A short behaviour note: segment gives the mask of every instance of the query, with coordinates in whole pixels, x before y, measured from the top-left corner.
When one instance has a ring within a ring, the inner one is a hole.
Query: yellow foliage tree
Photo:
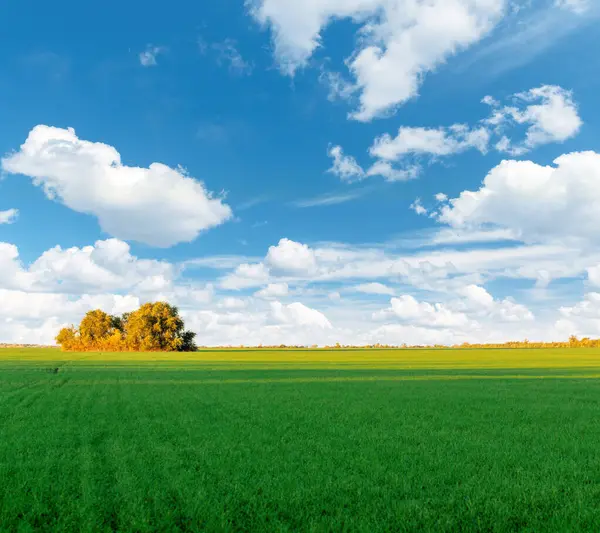
[[[57,343],[59,344],[64,351],[76,351],[81,348],[81,345],[78,332],[73,326],[61,329],[56,338]]]
[[[164,302],[156,302],[142,305],[138,310],[119,317],[112,316],[100,310],[89,311],[80,323],[79,329],[72,327],[62,329],[55,339],[64,351],[193,351],[197,349],[194,343],[195,333],[184,330],[184,322],[180,317],[177,308]]]
[[[157,302],[144,304],[136,311],[129,315],[125,324],[125,337],[128,349],[134,351],[182,351],[184,341],[183,337],[184,329],[183,321],[179,316],[177,308],[164,302]]]
[[[94,310],[88,312],[84,317],[79,326],[79,336],[82,344],[90,350],[100,349],[107,338],[111,335],[113,330],[111,316],[100,310]]]

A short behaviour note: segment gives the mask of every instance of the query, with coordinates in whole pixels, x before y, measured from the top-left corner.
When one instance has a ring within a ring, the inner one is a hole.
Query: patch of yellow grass
[[[147,365],[151,367],[222,369],[353,369],[439,370],[448,369],[561,369],[600,370],[600,348],[510,349],[462,349],[370,350],[366,349],[350,350],[258,350],[246,349],[204,351],[183,353],[145,352],[110,352],[106,353],[96,352],[78,353],[36,348],[32,349],[0,349],[0,363],[18,363],[45,364],[51,362],[99,367],[133,365],[137,367]]]

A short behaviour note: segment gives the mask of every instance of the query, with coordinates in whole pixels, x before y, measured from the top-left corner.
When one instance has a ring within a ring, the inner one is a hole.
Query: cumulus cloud
[[[569,335],[576,335],[582,337],[588,337],[597,338],[600,330],[600,293],[596,292],[585,293],[583,300],[572,306],[567,306],[561,307],[559,311],[561,316],[555,324],[556,328],[559,332],[563,332],[564,336]]]
[[[392,138],[388,133],[376,138],[369,150],[371,156],[389,161],[396,161],[408,155],[428,155],[440,157],[459,153],[469,149],[474,148],[483,153],[487,151],[490,133],[484,128],[478,127],[471,129],[466,125],[456,124],[446,128],[399,127],[397,136]]]
[[[408,322],[414,325],[422,325],[430,327],[462,327],[467,325],[469,321],[467,317],[464,313],[452,311],[440,303],[431,304],[427,302],[420,302],[410,295],[403,295],[399,297],[391,299],[391,306],[388,308],[373,314],[374,320],[384,320],[392,318]]]
[[[463,300],[456,303],[457,308],[470,311],[472,315],[480,318],[484,317],[486,318],[504,322],[517,322],[530,321],[534,320],[534,316],[528,308],[509,299],[497,300],[483,287],[475,285],[469,285],[458,291],[458,294],[464,296]]]
[[[21,264],[17,247],[8,243],[0,243],[0,287],[44,291],[60,291],[73,293],[124,290],[152,290],[170,288],[177,271],[172,265],[161,261],[141,259],[131,255],[129,245],[117,239],[101,240],[91,246],[64,248],[56,246],[44,252],[26,268]]]
[[[280,240],[277,246],[270,247],[266,256],[266,263],[274,273],[285,274],[304,274],[309,275],[317,271],[317,262],[314,252],[307,245],[285,238]]]
[[[174,169],[160,163],[153,163],[147,168],[124,166],[116,149],[106,144],[79,139],[73,129],[63,129],[41,125],[34,128],[18,152],[8,155],[2,159],[2,169],[9,174],[20,174],[31,177],[34,184],[42,188],[48,198],[57,200],[75,211],[96,216],[103,231],[121,239],[139,241],[150,245],[164,247],[193,240],[203,231],[221,224],[232,217],[231,208],[208,192],[202,183],[186,175],[182,168]]]
[[[268,299],[281,298],[287,296],[289,293],[289,288],[287,283],[270,283],[265,287],[255,293],[255,296],[259,298]]]
[[[342,181],[349,182],[359,181],[365,178],[366,174],[362,168],[352,156],[344,155],[343,150],[341,146],[333,146],[329,149],[328,154],[333,160],[333,166],[327,171],[339,177]]]
[[[0,289],[0,342],[38,343],[45,344],[54,344],[54,339],[60,328],[79,321],[86,312],[99,308],[110,314],[120,314],[134,310],[140,305],[139,299],[130,295],[105,294],[101,295],[71,295],[63,293],[40,293],[6,289]]]
[[[395,138],[388,134],[384,134],[376,138],[369,149],[369,153],[376,161],[367,172],[367,176],[376,175],[382,175],[389,181],[402,181],[418,177],[421,170],[421,160],[425,159],[431,162],[439,159],[464,152],[470,149],[475,149],[484,154],[488,151],[491,134],[487,128],[479,125],[473,127],[463,124],[455,124],[449,127],[430,128],[416,127],[400,127]]]
[[[328,155],[333,159],[332,167],[327,171],[339,177],[341,181],[349,183],[360,181],[368,177],[376,176],[380,176],[389,182],[406,181],[418,177],[420,170],[419,165],[406,165],[402,168],[394,167],[389,161],[381,160],[375,162],[365,171],[357,162],[354,157],[345,155],[341,146],[334,146],[329,149]]]
[[[229,272],[214,285],[185,277],[187,271],[171,263],[136,258],[125,242],[112,238],[89,246],[67,248],[53,247],[25,265],[15,245],[0,242],[0,342],[51,342],[60,326],[79,321],[86,311],[98,307],[110,313],[122,313],[146,301],[165,300],[179,306],[188,326],[197,332],[200,345],[315,344],[369,344],[374,342],[419,344],[496,341],[525,338],[554,339],[590,330],[588,306],[562,300],[552,309],[545,304],[543,322],[527,301],[516,302],[512,297],[497,297],[483,286],[489,280],[512,278],[549,281],[559,278],[573,279],[587,273],[589,286],[597,282],[600,253],[580,247],[569,248],[559,244],[491,246],[482,249],[414,251],[408,254],[393,248],[327,243],[313,246],[285,239],[269,249],[262,260],[247,263],[251,258],[205,259],[204,263]],[[381,305],[380,294],[392,297],[388,306]],[[281,303],[294,293],[293,304]],[[557,309],[559,305],[574,309],[569,312]],[[562,320],[560,329],[554,322]]]
[[[270,283],[308,284],[346,283],[350,281],[380,282],[387,280],[425,290],[438,290],[447,291],[469,283],[478,283],[499,277],[515,279],[528,279],[537,281],[541,270],[546,271],[550,279],[580,276],[591,266],[600,263],[600,254],[591,249],[559,242],[543,244],[524,244],[513,241],[518,240],[512,230],[487,228],[481,230],[445,228],[439,235],[439,243],[466,245],[471,242],[489,242],[488,247],[456,250],[452,249],[405,252],[376,247],[330,244],[313,247],[303,243],[282,239],[278,245],[270,248],[270,257],[254,263],[244,263],[220,278],[219,283],[221,288],[229,290],[242,290],[253,287],[259,288]],[[497,240],[514,242],[493,244]],[[436,244],[436,233],[430,243]]]
[[[246,300],[240,298],[230,297],[224,297],[218,302],[217,307],[222,309],[231,310],[237,310],[246,308],[248,304]]]
[[[299,302],[295,302],[288,305],[284,305],[277,301],[271,303],[271,311],[273,316],[276,321],[294,326],[307,327],[314,327],[324,329],[331,329],[332,325],[324,314],[314,309],[310,308]]]
[[[428,210],[423,206],[420,198],[416,198],[412,204],[408,207],[412,210],[418,215],[426,215],[428,214]]]
[[[260,263],[251,264],[247,263],[242,263],[233,272],[222,279],[220,284],[222,288],[227,289],[236,290],[263,285],[265,283],[269,280],[269,270],[264,264]]]
[[[535,317],[528,308],[509,299],[499,300],[493,298],[482,286],[470,285],[456,291],[451,299],[443,303],[437,302],[418,301],[414,296],[406,294],[396,298],[391,298],[390,307],[373,313],[373,320],[387,322],[387,326],[379,327],[367,334],[388,338],[395,338],[396,333],[412,333],[413,340],[400,341],[418,344],[471,342],[475,339],[486,342],[497,340],[506,340],[510,338],[519,339],[525,324],[534,329]],[[415,337],[416,333],[422,337]]]
[[[505,160],[490,171],[478,191],[464,191],[441,209],[438,220],[457,228],[495,226],[509,229],[525,241],[555,241],[562,242],[566,239],[597,242],[600,219],[600,154],[591,151],[566,154],[556,159],[553,166],[542,166],[530,161]]]
[[[489,32],[502,17],[505,6],[505,0],[487,0],[480,2],[469,0],[434,0],[430,1],[384,0],[326,0],[310,4],[280,0],[256,0],[251,3],[253,16],[262,24],[271,28],[276,55],[282,70],[291,75],[299,68],[305,66],[316,49],[322,44],[321,33],[334,20],[348,18],[359,24],[357,47],[346,62],[353,79],[354,90],[359,92],[359,107],[351,116],[356,120],[367,121],[388,113],[404,102],[416,96],[426,74],[434,70],[450,57],[477,42]]]
[[[103,241],[98,241],[92,246],[65,248],[57,246],[43,253],[29,268],[29,273],[35,278],[35,283],[46,287],[59,286],[75,291],[88,290],[121,290],[137,288],[154,290],[158,288],[163,290],[170,285],[175,274],[172,265],[162,261],[140,259],[131,255],[129,245],[117,239],[110,239]]]
[[[419,165],[411,165],[400,168],[395,167],[388,161],[384,161],[380,160],[375,162],[367,171],[367,176],[382,176],[386,181],[391,182],[406,181],[415,179],[419,176],[421,169]]]
[[[375,138],[368,151],[370,156],[375,160],[365,172],[352,157],[344,155],[341,145],[330,148],[329,154],[335,161],[330,171],[345,181],[350,182],[373,176],[382,176],[388,181],[403,181],[418,177],[424,162],[430,163],[471,150],[486,154],[493,146],[497,151],[520,156],[541,145],[562,142],[575,136],[580,130],[583,123],[578,113],[578,109],[571,92],[561,87],[546,85],[511,95],[511,106],[504,106],[492,96],[483,97],[482,103],[492,107],[491,114],[472,125],[459,123],[446,127],[423,127],[401,126],[395,135],[386,133]],[[508,135],[517,127],[525,127],[525,138],[518,141]]]
[[[495,128],[496,132],[504,132],[509,127],[516,125],[525,125],[527,128],[524,140],[516,143],[504,134],[496,145],[496,149],[516,155],[520,155],[540,145],[556,142],[563,142],[577,134],[583,123],[579,116],[577,106],[573,99],[572,92],[557,86],[546,85],[513,95],[514,105],[510,106],[500,107],[498,102],[490,97],[485,98],[483,102],[493,106],[493,113],[485,122]]]
[[[5,211],[0,211],[0,224],[11,224],[15,222],[18,217],[19,212],[18,210],[13,208],[14,209],[3,210]]]

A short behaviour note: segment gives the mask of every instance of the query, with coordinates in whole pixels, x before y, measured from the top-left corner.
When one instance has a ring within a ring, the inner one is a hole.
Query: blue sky
[[[95,306],[117,313],[148,300],[163,298],[179,305],[202,344],[315,343],[444,343],[529,337],[549,339],[600,334],[600,255],[595,230],[600,220],[599,89],[600,5],[594,0],[521,1],[319,0],[305,7],[280,0],[193,2],[178,0],[169,4],[105,2],[100,10],[71,1],[32,8],[25,2],[5,2],[0,87],[2,178],[0,182],[0,341],[51,342],[58,328]]]

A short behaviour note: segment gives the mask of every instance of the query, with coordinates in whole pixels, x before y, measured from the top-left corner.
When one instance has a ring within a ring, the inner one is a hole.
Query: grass
[[[9,349],[0,351],[0,531],[575,531],[600,531],[600,349],[516,350],[367,350],[205,351],[192,354],[65,354],[55,350]]]

